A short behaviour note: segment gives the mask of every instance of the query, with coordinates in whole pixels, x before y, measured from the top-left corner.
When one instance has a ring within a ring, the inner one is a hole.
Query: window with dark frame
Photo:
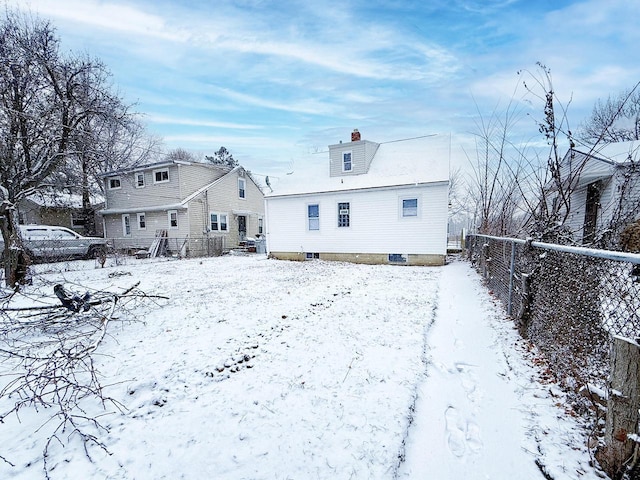
[[[246,192],[246,182],[244,179],[240,178],[238,180],[238,192],[239,198],[245,198]]]
[[[154,183],[164,183],[169,181],[169,170],[167,169],[161,169],[163,170],[158,170],[154,171]]]
[[[315,230],[319,230],[319,204],[309,204],[308,207],[308,230],[312,231]]]
[[[226,213],[210,212],[210,230],[215,232],[220,231],[224,232],[228,231],[228,216]]]
[[[258,218],[258,233],[261,234],[263,233],[263,218]]]
[[[137,172],[135,175],[136,188],[143,188],[145,185],[145,176],[143,172]]]
[[[173,210],[168,212],[169,222],[169,227],[174,229],[178,228],[178,222],[177,211]]]
[[[112,177],[108,179],[108,183],[109,189],[117,189],[121,188],[121,182],[120,177]]]
[[[130,215],[128,214],[123,214],[122,217],[123,232],[123,236],[127,237],[131,235]]]
[[[338,227],[350,227],[350,206],[349,202],[338,203]]]

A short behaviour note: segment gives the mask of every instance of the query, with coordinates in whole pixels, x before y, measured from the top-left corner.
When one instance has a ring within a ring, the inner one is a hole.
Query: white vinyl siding
[[[446,255],[446,246],[448,207],[448,186],[445,182],[424,186],[415,186],[398,189],[380,189],[355,192],[343,192],[318,195],[267,198],[268,231],[267,236],[270,252],[316,252],[339,253],[426,254]],[[422,210],[417,221],[407,221],[398,214],[399,198],[418,198]],[[307,210],[299,205],[318,203],[320,212],[331,212],[331,215],[319,215],[319,232],[310,232],[299,227],[308,221]],[[350,228],[337,227],[338,203],[348,202],[350,207]]]

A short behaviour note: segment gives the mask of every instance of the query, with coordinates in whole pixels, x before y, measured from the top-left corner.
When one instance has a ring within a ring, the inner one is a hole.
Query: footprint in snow
[[[459,427],[459,416],[457,411],[454,407],[450,406],[445,411],[445,416],[447,435],[447,440],[449,449],[454,456],[461,457],[464,455],[466,448],[466,436],[464,431]]]
[[[447,434],[447,440],[449,449],[454,456],[459,457],[464,456],[468,449],[469,453],[477,453],[481,451],[483,447],[483,443],[481,439],[480,430],[477,424],[461,419],[457,409],[452,406],[448,406],[445,412],[445,418]]]

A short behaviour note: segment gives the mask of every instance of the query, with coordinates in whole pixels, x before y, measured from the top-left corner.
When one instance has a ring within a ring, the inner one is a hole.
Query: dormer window
[[[352,170],[352,152],[350,151],[348,152],[343,152],[342,155],[342,171],[345,172],[351,172]]]

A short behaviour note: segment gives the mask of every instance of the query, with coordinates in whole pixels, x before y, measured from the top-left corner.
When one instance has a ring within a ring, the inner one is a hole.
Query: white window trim
[[[139,212],[141,213],[137,213],[137,226],[138,230],[146,230],[146,222],[147,224],[146,213],[144,212]],[[140,221],[141,217],[144,217],[145,226],[143,227],[140,226]]]
[[[398,207],[399,209],[399,218],[404,220],[417,219],[421,217],[422,208],[421,201],[421,197],[418,195],[405,195],[399,197]],[[416,215],[410,215],[404,216],[404,210],[403,206],[404,200],[412,200],[415,199],[417,203],[416,208]]]
[[[315,232],[320,231],[320,204],[318,203],[308,203],[306,206],[307,231],[311,232]],[[315,229],[311,229],[311,227],[310,222],[312,217],[309,216],[309,207],[314,205],[318,207],[318,215],[317,219],[318,223],[318,227]]]
[[[144,172],[135,172],[134,175],[134,182],[135,188],[144,188],[146,185],[146,180]],[[143,181],[142,185],[139,185],[138,180],[138,176],[141,175],[142,175],[142,179]]]
[[[353,171],[353,166],[354,168],[353,161],[353,153],[350,149],[349,151],[343,151],[341,154],[341,166],[342,172],[348,173]],[[345,154],[349,154],[351,159],[350,162],[351,168],[348,170],[345,169]]]
[[[352,224],[352,212],[353,202],[350,200],[343,200],[336,202],[337,212],[337,217],[335,217],[336,221],[336,227],[340,229],[347,228],[351,228]],[[348,203],[349,205],[349,225],[345,226],[340,226],[340,212],[339,205],[343,203]]]
[[[246,179],[242,178],[238,178],[238,198],[245,200],[246,200],[246,196],[247,192],[246,187],[247,184]],[[240,196],[241,189],[243,193],[244,191],[244,196]],[[240,187],[241,185],[242,183],[242,188]]]
[[[122,222],[122,231],[123,237],[131,237],[131,227],[130,214],[122,214],[121,220]],[[128,220],[129,227],[129,231],[127,234],[127,230],[126,226]]]
[[[176,230],[179,229],[179,225],[178,212],[177,210],[168,210],[167,212],[168,228],[172,230]],[[171,217],[172,213],[175,213],[176,217],[176,226],[172,226],[171,223]]]
[[[209,227],[210,231],[215,232],[229,233],[229,216],[227,212],[223,212],[211,211],[209,214]],[[211,227],[211,216],[213,215],[217,215],[218,219],[218,229],[214,230]],[[226,219],[226,229],[221,229],[221,221],[220,217],[225,215]]]
[[[157,169],[153,171],[153,180],[154,184],[168,183],[170,181],[169,168],[164,168],[160,169]],[[167,174],[167,179],[165,180],[156,180],[156,174],[162,172],[166,172]]]
[[[107,184],[108,190],[114,190],[121,189],[122,187],[122,180],[120,176],[115,176],[111,177],[107,177]],[[118,186],[114,187],[112,187],[111,182],[113,180],[117,180],[118,182]]]

